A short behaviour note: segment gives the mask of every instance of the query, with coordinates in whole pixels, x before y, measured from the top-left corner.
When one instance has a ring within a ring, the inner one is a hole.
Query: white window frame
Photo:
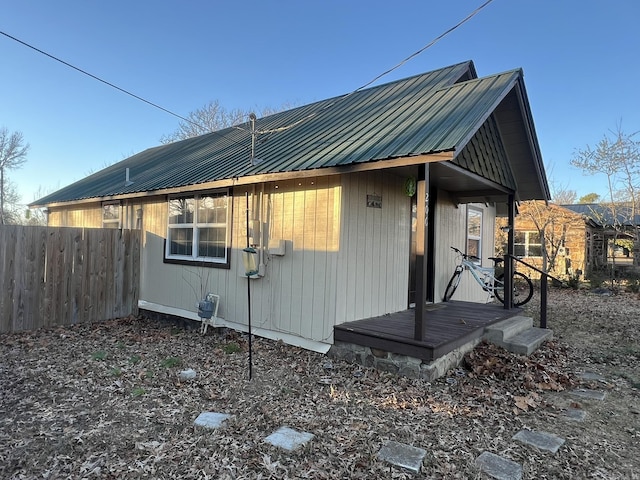
[[[172,195],[168,197],[167,204],[167,233],[165,249],[165,261],[183,263],[197,263],[201,265],[207,264],[211,266],[221,266],[225,267],[229,265],[230,239],[231,198],[228,190],[219,190],[215,191],[200,192],[187,195]],[[225,245],[224,246],[224,255],[220,257],[210,257],[200,255],[198,251],[199,241],[199,232],[205,228],[224,228]],[[202,199],[208,197],[223,197],[226,203],[225,207],[226,209],[224,222],[208,223],[201,221],[198,217],[200,211],[199,206]],[[193,199],[193,206],[192,221],[181,223],[171,223],[171,202],[177,200],[182,200]],[[191,229],[191,255],[171,253],[172,239],[172,229]]]
[[[518,255],[519,252],[515,252],[517,256],[524,258],[542,258],[542,245],[540,236],[540,232],[536,231],[520,231],[516,234],[524,234],[524,243],[515,243],[514,250],[516,246],[523,246],[524,250],[523,255]],[[531,255],[530,250],[532,246],[539,247],[540,255]],[[531,241],[531,235],[537,235],[537,243]]]
[[[478,260],[475,260],[475,263],[481,264],[482,252],[483,215],[484,213],[481,208],[474,207],[467,205],[466,224],[466,254],[473,255],[469,248],[470,241],[477,241],[477,254]],[[472,225],[470,218],[472,214],[479,216],[479,234],[477,235],[471,232],[470,229]]]
[[[102,221],[102,228],[113,228],[120,229],[122,224],[121,225],[122,213],[122,208],[120,202],[115,202],[106,202],[102,203],[101,209]],[[114,211],[118,214],[115,218],[113,217],[106,218],[107,212]],[[116,207],[113,210],[109,207]]]

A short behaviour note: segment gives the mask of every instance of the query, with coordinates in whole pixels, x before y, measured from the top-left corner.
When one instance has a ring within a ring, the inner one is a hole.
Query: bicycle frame
[[[504,303],[504,286],[503,275],[496,277],[495,272],[496,267],[503,259],[489,257],[494,263],[494,267],[482,267],[474,261],[481,261],[477,257],[468,255],[453,246],[450,248],[455,251],[460,257],[460,262],[456,267],[452,276],[444,291],[443,301],[447,302],[452,298],[460,282],[464,270],[469,270],[474,280],[481,286],[482,290],[497,298],[500,302]],[[525,275],[514,270],[513,275],[513,293],[512,306],[520,306],[526,304],[531,298],[533,294],[533,286],[531,280]]]
[[[464,258],[463,257],[461,263],[457,268],[468,269],[476,282],[482,287],[483,291],[489,292],[493,294],[495,290],[502,289],[504,288],[503,282],[499,280],[495,277],[495,267],[483,267],[476,264],[476,263]]]

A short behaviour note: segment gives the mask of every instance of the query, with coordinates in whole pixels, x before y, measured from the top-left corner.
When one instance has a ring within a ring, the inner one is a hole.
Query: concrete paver
[[[512,437],[513,440],[517,440],[528,445],[534,446],[539,449],[548,451],[555,454],[558,450],[566,441],[562,438],[550,433],[527,430],[521,430]]]
[[[265,442],[266,442],[289,451],[293,451],[307,443],[314,438],[313,434],[296,430],[288,427],[281,427],[265,438]]]
[[[489,452],[483,452],[476,460],[476,462],[482,471],[486,474],[497,480],[522,480],[523,470],[521,465],[514,461]]]
[[[379,458],[392,464],[407,469],[419,474],[423,459],[426,454],[425,450],[417,447],[393,441],[387,441],[380,450],[378,454]]]
[[[198,426],[206,428],[213,429],[221,427],[223,423],[227,420],[233,416],[228,414],[223,413],[211,412],[203,412],[195,419],[194,424]]]

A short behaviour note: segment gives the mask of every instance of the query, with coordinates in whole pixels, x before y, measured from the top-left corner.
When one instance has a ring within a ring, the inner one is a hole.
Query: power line
[[[287,130],[314,117],[323,111],[335,106],[336,103],[343,100],[360,91],[397,69],[435,44],[440,40],[461,26],[472,18],[494,0],[487,0],[458,23],[441,34],[417,51],[407,57],[397,64],[356,89],[345,95],[328,105],[291,124],[273,129],[257,131],[254,133],[261,134],[271,134]],[[131,92],[84,70],[11,35],[1,30],[0,34],[58,62],[138,100],[195,126],[206,130],[206,127]],[[217,132],[211,132],[240,145],[241,143],[231,139]],[[234,128],[241,130],[246,129],[236,126]]]
[[[262,134],[271,134],[283,131],[291,128],[299,124],[316,116],[321,112],[334,106],[338,102],[342,101],[354,94],[369,86],[381,78],[387,75],[400,67],[413,58],[419,55],[478,14],[481,10],[490,4],[494,0],[488,0],[478,7],[455,25],[438,36],[419,50],[410,55],[394,66],[386,71],[382,73],[363,85],[338,99],[330,104],[323,107],[318,111],[314,112],[303,118],[289,125],[272,129],[256,132]]]
[[[71,68],[111,87],[136,99],[163,111],[182,120],[192,124],[201,128],[205,128],[200,125],[184,117],[161,106],[107,81],[67,62],[34,46],[11,35],[3,31],[0,31],[1,34],[31,49]]]
[[[384,76],[392,72],[413,58],[417,56],[435,44],[444,37],[458,28],[471,19],[485,7],[490,4],[493,0],[487,0],[486,2],[477,8],[454,26],[450,28],[423,47],[406,58],[393,67],[381,74],[377,76],[370,81],[360,87],[349,94],[350,95],[364,89]]]

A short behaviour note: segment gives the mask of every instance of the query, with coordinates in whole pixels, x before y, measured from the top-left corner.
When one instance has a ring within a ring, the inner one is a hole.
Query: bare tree
[[[238,109],[228,110],[221,106],[218,100],[213,100],[204,106],[189,113],[186,118],[187,121],[181,121],[177,129],[172,133],[161,137],[159,142],[166,144],[209,133],[240,124],[247,121],[248,117],[251,112]],[[286,104],[281,109],[262,108],[258,116],[262,117],[282,111],[293,107]]]
[[[559,205],[564,205],[571,204],[575,203],[577,196],[576,190],[564,189],[557,189],[553,184],[551,185],[552,191],[552,202]]]
[[[602,224],[613,229],[613,259],[611,273],[613,281],[615,266],[615,249],[619,236],[631,236],[634,245],[638,246],[639,242],[636,220],[640,211],[640,141],[635,138],[640,132],[629,134],[623,132],[619,124],[616,129],[603,137],[593,148],[589,146],[577,150],[570,162],[588,173],[596,173],[605,174],[607,181],[607,200],[604,204],[608,210],[607,218],[602,218]]]
[[[578,149],[571,160],[571,164],[590,174],[605,174],[607,181],[607,189],[608,201],[613,204],[619,202],[635,202],[637,211],[638,193],[640,186],[640,142],[634,138],[639,132],[631,134],[625,134],[619,125],[616,130],[605,136],[593,147],[588,145],[582,149]]]
[[[584,220],[578,215],[571,211],[556,205],[534,200],[522,202],[520,208],[520,214],[515,222],[531,225],[539,235],[540,240],[542,263],[542,271],[555,271],[558,266],[558,258],[572,232],[577,231],[583,232],[584,226]]]
[[[8,207],[15,204],[17,200],[11,196],[16,196],[15,188],[10,185],[7,176],[7,171],[19,168],[25,163],[29,145],[24,143],[22,132],[14,132],[10,134],[5,126],[0,129],[0,224],[4,224],[9,223]]]

